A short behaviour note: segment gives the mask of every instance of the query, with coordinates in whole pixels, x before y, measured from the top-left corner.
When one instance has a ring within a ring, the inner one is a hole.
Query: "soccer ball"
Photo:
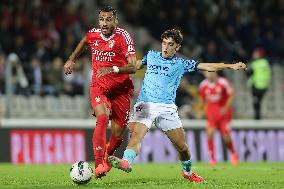
[[[84,184],[88,183],[91,179],[93,175],[93,170],[90,165],[87,162],[81,161],[74,163],[70,169],[70,177],[74,183],[79,184]]]

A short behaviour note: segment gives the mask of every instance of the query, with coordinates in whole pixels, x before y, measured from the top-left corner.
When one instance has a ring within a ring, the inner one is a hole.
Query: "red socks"
[[[112,135],[111,134],[110,139],[108,144],[107,153],[109,155],[113,155],[115,151],[121,144],[123,140],[123,138],[118,138]]]
[[[93,143],[93,147],[95,159],[95,167],[99,166],[98,165],[103,163],[103,158],[105,150],[106,142],[106,130],[108,125],[109,119],[107,115],[105,114],[103,114],[97,117],[96,127],[93,133],[93,140],[92,138]]]
[[[209,139],[209,137],[207,140],[209,153],[210,155],[210,159],[212,160],[216,160],[215,157],[215,153],[213,139]]]

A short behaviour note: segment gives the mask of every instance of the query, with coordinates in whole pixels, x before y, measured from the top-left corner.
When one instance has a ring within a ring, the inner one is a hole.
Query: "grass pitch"
[[[181,177],[181,169],[179,163],[175,164],[135,164],[132,172],[127,174],[119,170],[114,169],[105,177],[101,179],[92,179],[88,184],[77,186],[73,184],[69,177],[69,173],[70,165],[22,165],[0,164],[0,188],[48,188],[52,189],[57,188],[99,188],[132,189],[130,188],[141,189],[143,188],[148,189],[165,189],[200,188],[204,188],[208,189],[215,188],[228,188],[232,189],[239,188],[246,188],[250,189],[254,188],[259,189],[284,189],[284,163],[242,163],[235,167],[225,163],[218,164],[214,169],[203,163],[194,163],[193,170],[204,177],[207,182],[198,184],[189,182]]]

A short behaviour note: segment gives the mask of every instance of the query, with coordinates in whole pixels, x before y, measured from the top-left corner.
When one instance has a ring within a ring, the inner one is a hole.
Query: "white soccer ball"
[[[79,184],[84,184],[88,183],[91,179],[93,175],[93,170],[90,165],[87,162],[81,161],[74,163],[70,169],[70,177],[74,183]]]

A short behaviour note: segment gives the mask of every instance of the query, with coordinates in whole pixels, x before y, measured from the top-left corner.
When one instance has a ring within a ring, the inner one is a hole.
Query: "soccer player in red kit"
[[[236,165],[238,162],[238,157],[233,144],[230,134],[230,129],[229,125],[232,118],[233,111],[232,108],[232,104],[234,96],[234,90],[233,88],[227,79],[218,76],[217,72],[204,72],[206,79],[201,82],[199,88],[199,92],[201,99],[201,103],[204,108],[206,105],[207,126],[206,130],[208,138],[208,148],[210,156],[209,164],[214,167],[217,163],[215,158],[215,154],[213,140],[213,135],[217,128],[219,129],[224,140],[228,148],[231,153],[231,161],[232,165]]]
[[[132,81],[129,75],[136,72],[136,55],[133,41],[129,34],[126,30],[117,27],[118,22],[116,10],[108,6],[100,10],[99,15],[99,29],[94,28],[87,32],[86,36],[81,40],[74,51],[69,58],[64,66],[65,75],[71,74],[75,63],[76,59],[89,44],[92,52],[92,69],[93,73],[92,78],[92,82],[90,88],[90,101],[96,117],[97,118],[96,127],[93,133],[93,145],[95,160],[95,176],[98,178],[105,176],[108,171],[110,171],[111,167],[107,162],[107,157],[113,154],[115,150],[119,147],[122,142],[123,133],[126,128],[128,119],[128,115],[130,108],[130,95],[134,88]],[[106,145],[106,131],[109,121],[111,119],[111,133],[109,143]]]

